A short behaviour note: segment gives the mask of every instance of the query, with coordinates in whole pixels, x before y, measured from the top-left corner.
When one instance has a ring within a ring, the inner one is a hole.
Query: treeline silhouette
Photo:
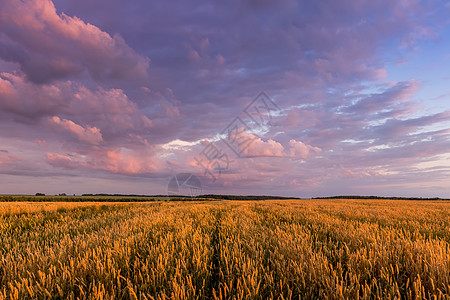
[[[168,195],[150,195],[132,194],[114,194],[102,193],[98,193],[96,194],[83,194],[80,196],[87,197],[141,197],[145,198],[145,197],[149,198],[153,198],[168,197]]]
[[[130,197],[122,196],[118,197],[89,196],[51,196],[19,195],[0,195],[0,202],[138,202],[153,201],[162,200],[161,198],[143,197]],[[165,198],[169,198],[166,195]]]
[[[81,196],[95,196],[93,197],[99,196],[104,197],[108,196],[117,197],[138,197],[159,198],[168,197],[172,200],[183,200],[181,199],[190,200],[204,200],[208,199],[227,200],[258,200],[281,199],[301,199],[294,197],[270,196],[264,195],[232,195],[210,194],[206,194],[197,196],[179,195],[145,195],[123,194],[84,194]]]
[[[263,196],[253,195],[248,195],[244,196],[238,195],[222,195],[210,194],[207,194],[198,196],[200,198],[216,199],[225,200],[259,200],[280,199],[299,199],[301,198],[291,197],[273,196],[261,195]]]
[[[196,196],[195,197],[184,195],[150,195],[128,194],[118,194],[98,193],[96,194],[88,193],[80,195],[67,195],[63,193],[56,195],[46,195],[43,193],[37,193],[34,195],[0,195],[0,202],[23,202],[27,201],[36,202],[137,202],[160,201],[200,201],[223,200],[252,200],[285,199],[298,199],[300,198],[273,196],[239,195],[224,195],[208,194]]]
[[[112,194],[102,193],[96,194],[66,195],[62,194],[56,195],[45,195],[42,193],[36,193],[36,195],[0,195],[0,202],[19,202],[23,201],[38,202],[140,202],[163,201],[209,201],[222,200],[253,201],[275,199],[273,200],[303,199],[296,197],[269,196],[265,195],[232,195],[210,194],[206,194],[193,197],[185,195],[149,195],[127,194]],[[414,197],[392,197],[370,196],[346,195],[342,196],[316,197],[311,199],[365,199],[369,200],[373,199],[410,200],[430,201],[443,200],[450,200],[448,199],[436,197],[432,198]]]

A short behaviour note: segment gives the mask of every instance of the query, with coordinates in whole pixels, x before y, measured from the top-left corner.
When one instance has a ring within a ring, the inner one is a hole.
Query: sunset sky
[[[53,0],[0,0],[0,194],[19,193],[109,193],[166,194],[169,179],[178,173],[192,173],[200,178],[204,193],[275,195],[305,197],[337,195],[366,195],[450,198],[450,1],[354,1],[285,1],[251,0],[243,1]]]

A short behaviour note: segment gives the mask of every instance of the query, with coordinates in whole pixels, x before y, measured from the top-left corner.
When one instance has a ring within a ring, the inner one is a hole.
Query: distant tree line
[[[0,195],[0,202],[24,201],[45,202],[87,202],[91,201],[98,202],[136,202],[159,201],[200,201],[223,200],[244,200],[251,201],[275,199],[275,200],[292,199],[302,199],[300,198],[292,197],[270,196],[264,195],[260,196],[250,195],[225,195],[207,194],[194,197],[182,195],[147,195],[125,194],[108,194],[104,193],[100,194],[84,194],[81,196],[68,196],[63,193],[55,196],[47,196],[42,193],[37,193],[34,195]],[[440,200],[450,200],[436,197],[432,198],[412,197],[391,197],[369,196],[348,195],[344,196],[316,197],[311,199],[381,199],[404,200],[419,200],[423,201]]]
[[[56,202],[135,202],[154,201],[161,200],[161,198],[141,197],[112,197],[90,196],[64,196],[56,195],[58,196],[28,195],[0,195],[0,202]]]
[[[185,199],[187,198],[193,200],[213,199],[228,200],[258,200],[281,199],[299,199],[301,198],[289,197],[274,196],[270,196],[262,195],[264,196],[248,195],[232,195],[210,194],[206,194],[197,196],[177,195],[173,195],[169,196],[171,200],[174,199]],[[82,196],[102,196],[125,197],[146,197],[157,198],[168,197],[168,195],[146,195],[124,194],[82,194]]]
[[[280,199],[299,199],[301,198],[291,197],[272,196],[262,195],[261,196],[255,195],[245,195],[247,196],[239,195],[222,195],[210,194],[207,194],[198,196],[200,198],[220,199],[225,200],[259,200]]]
[[[123,197],[149,197],[153,198],[160,197],[167,197],[167,195],[149,195],[131,194],[116,194],[100,193],[94,194],[88,193],[90,194],[82,194],[83,197]]]

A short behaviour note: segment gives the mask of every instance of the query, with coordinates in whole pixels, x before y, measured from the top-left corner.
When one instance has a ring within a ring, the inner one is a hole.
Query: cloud
[[[9,154],[9,151],[5,150],[0,150],[0,165],[10,164],[16,162],[21,161],[21,159],[13,155]]]
[[[321,152],[321,148],[311,146],[304,143],[300,141],[297,141],[293,139],[292,138],[289,142],[290,149],[289,152],[291,157],[302,158],[300,159],[305,159],[312,154]]]
[[[423,54],[418,50],[425,41],[439,42],[447,16],[439,6],[418,1],[266,1],[231,1],[212,4],[202,0],[166,2],[156,5],[152,1],[136,0],[133,5],[123,0],[112,5],[106,0],[89,1],[5,0],[0,3],[0,140],[6,152],[0,151],[1,173],[27,175],[52,174],[75,176],[83,183],[83,178],[159,178],[164,186],[164,178],[179,172],[193,172],[207,178],[194,159],[203,149],[205,141],[215,140],[224,127],[238,116],[251,125],[243,110],[261,90],[269,94],[281,109],[273,116],[272,125],[257,131],[258,136],[243,132],[252,143],[242,149],[244,156],[239,158],[227,147],[230,165],[221,178],[207,186],[216,192],[269,193],[323,193],[327,191],[366,191],[364,187],[395,183],[416,182],[419,175],[430,180],[444,178],[448,171],[418,168],[425,163],[446,164],[442,157],[449,149],[448,114],[445,104],[426,112],[423,107],[431,108],[427,93],[431,84],[427,74],[411,80],[397,62],[407,63]],[[125,180],[114,189],[132,182]]]
[[[61,119],[57,116],[53,116],[50,120],[50,122],[67,131],[73,134],[81,141],[86,142],[92,144],[99,144],[103,139],[99,128],[89,126],[83,127],[77,124],[72,121],[65,119]]]
[[[247,157],[279,157],[299,159],[305,159],[314,154],[320,153],[321,149],[304,143],[300,141],[296,141],[295,139],[291,139],[288,144],[287,147],[272,139],[265,141],[261,138],[242,129],[234,132],[230,132],[227,138],[227,142],[238,146],[241,152]]]
[[[413,141],[417,140],[416,132],[421,131],[430,126],[437,125],[450,119],[450,111],[446,111],[441,113],[413,118],[403,119],[397,119],[395,118],[389,119],[384,123],[380,125],[372,127],[372,137],[377,138],[380,142],[385,143],[393,142],[398,143],[405,141]],[[432,137],[436,135],[436,132],[431,131],[428,129],[421,135]]]
[[[124,2],[111,6],[107,1],[99,0],[94,4],[86,0],[76,2],[64,1],[56,3],[58,10],[84,19],[106,32],[121,34],[138,53],[145,53],[152,61],[152,66],[149,70],[150,79],[145,86],[152,91],[136,97],[137,91],[123,87],[124,93],[148,111],[165,113],[154,117],[155,135],[162,134],[157,139],[166,137],[196,140],[214,134],[260,91],[264,90],[276,97],[279,105],[284,108],[310,101],[310,92],[350,88],[358,86],[360,82],[384,79],[387,71],[384,56],[380,58],[380,52],[400,56],[402,38],[411,32],[427,18],[428,8],[415,1],[407,2],[379,1],[375,3],[368,1],[345,1],[339,5],[331,1],[318,3],[305,1],[281,1],[274,4],[255,5],[249,2],[230,2],[212,5],[203,1],[196,1],[192,3],[174,2],[158,6],[146,1],[137,0],[134,8]],[[172,90],[175,101],[166,94],[167,89]],[[391,41],[392,47],[385,51],[387,41]],[[100,16],[95,12],[100,10],[106,12]]]
[[[356,98],[355,103],[348,106],[342,111],[364,115],[368,115],[385,110],[391,110],[393,105],[398,106],[402,101],[410,98],[417,92],[421,85],[416,79],[412,79],[410,80],[396,83],[379,93],[374,93],[367,95],[356,95],[351,98]]]
[[[104,171],[108,173],[124,175],[131,175],[148,176],[162,170],[161,168],[162,164],[152,155],[140,150],[134,150],[129,148],[121,147],[114,149],[104,149],[92,151],[88,155],[84,155],[74,152],[69,154],[51,153],[52,152],[46,153],[46,160],[51,166],[73,170],[89,170]]]
[[[137,105],[129,99],[122,89],[106,89],[99,87],[93,90],[72,81],[68,81],[39,85],[27,81],[21,76],[8,73],[0,73],[0,115],[3,114],[5,118],[9,119],[13,117],[23,122],[37,121],[58,116],[78,124],[89,124],[93,129],[84,128],[88,131],[98,129],[106,140],[127,136],[132,133],[136,134],[152,127],[152,121],[140,111]]]
[[[70,78],[81,74],[86,70],[95,80],[120,79],[146,79],[149,60],[133,51],[119,35],[111,36],[93,25],[86,23],[79,18],[57,13],[53,2],[49,0],[29,0],[23,1],[5,0],[0,3],[0,57],[7,61],[12,61],[18,63],[22,72],[26,74],[28,79],[35,83],[48,83],[58,79]]]
[[[130,174],[155,173],[158,169],[157,164],[146,156],[138,153],[129,152],[125,149],[116,149],[118,150],[107,151],[103,157],[103,153],[100,159],[94,165],[95,168],[103,169],[109,171],[113,173]]]
[[[46,158],[47,162],[53,166],[58,167],[62,167],[71,169],[80,167],[81,166],[85,166],[86,164],[75,160],[71,157],[67,155],[63,155],[56,153],[46,153]]]
[[[21,76],[10,73],[0,73],[0,106],[2,110],[1,112],[20,117],[23,119],[33,119],[47,115],[53,115],[59,110],[64,109],[65,105],[65,101],[60,95],[61,90],[55,85],[48,85],[42,86],[33,84],[28,82]]]
[[[272,94],[313,85],[345,85],[363,80],[378,80],[386,76],[385,61],[378,56],[380,51],[396,55],[401,49],[401,39],[413,31],[430,18],[429,7],[416,1],[402,2],[394,1],[345,1],[338,4],[332,1],[319,2],[301,1],[279,1],[274,4],[255,4],[251,1],[233,1],[212,5],[204,1],[194,1],[190,3],[179,1],[157,5],[147,1],[137,0],[135,8],[124,2],[111,6],[108,1],[100,0],[95,3],[86,0],[57,2],[58,8],[73,15],[81,16],[108,32],[117,32],[126,38],[128,43],[152,59],[150,74],[152,90],[170,88],[178,95],[183,95],[183,104],[214,102],[220,108],[239,103],[238,97],[255,94],[261,90],[266,90]],[[385,52],[386,41],[391,41],[392,47]],[[95,12],[101,10],[105,12],[100,16]],[[418,36],[416,43],[426,37]],[[292,81],[285,80],[288,73]]]
[[[280,157],[284,156],[284,147],[279,143],[271,139],[264,141],[260,138],[250,133],[243,131],[238,135],[240,135],[239,139],[250,140],[247,147],[245,143],[241,150],[244,155],[251,157],[267,156],[270,157]]]

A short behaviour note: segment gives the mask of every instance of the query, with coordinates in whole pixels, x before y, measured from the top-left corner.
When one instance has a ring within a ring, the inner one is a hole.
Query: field
[[[252,299],[359,299],[389,298],[394,299],[450,299],[450,202],[435,201],[351,200],[326,200],[215,201],[183,202],[100,203],[96,202],[46,203],[19,202],[0,203],[0,299]]]

